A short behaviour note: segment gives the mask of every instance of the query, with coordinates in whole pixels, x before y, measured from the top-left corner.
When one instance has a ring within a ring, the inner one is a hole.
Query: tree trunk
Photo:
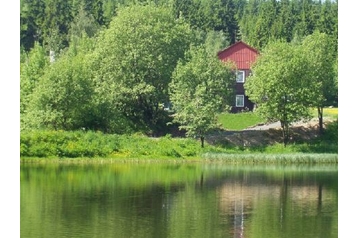
[[[323,107],[318,107],[317,110],[318,108],[318,112],[319,126],[319,130],[320,134],[323,134],[324,133],[323,124]]]
[[[284,121],[281,121],[282,134],[283,138],[284,147],[286,147],[287,143],[288,143],[289,133],[288,123]]]
[[[201,141],[201,147],[204,148],[204,136],[202,136],[200,137]]]

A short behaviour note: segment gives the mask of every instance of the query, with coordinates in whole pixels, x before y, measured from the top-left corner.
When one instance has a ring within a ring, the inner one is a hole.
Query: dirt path
[[[270,123],[259,125],[258,125],[244,129],[244,131],[247,130],[263,130],[276,129],[280,129],[281,127],[281,125],[279,121],[271,123]],[[292,124],[292,127],[302,127],[300,126],[306,127],[310,127],[318,125],[318,119],[316,118],[314,118],[309,121],[302,121],[296,122]],[[325,122],[328,119],[324,119]]]

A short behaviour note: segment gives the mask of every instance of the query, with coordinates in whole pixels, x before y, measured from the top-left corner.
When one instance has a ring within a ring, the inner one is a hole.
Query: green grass
[[[211,145],[206,143],[204,148],[200,148],[200,141],[192,138],[172,138],[170,135],[158,138],[151,138],[140,134],[128,135],[105,134],[100,132],[88,131],[22,131],[20,137],[20,156],[22,161],[31,161],[39,159],[43,159],[55,161],[64,160],[68,158],[76,158],[85,161],[89,160],[117,159],[130,161],[143,159],[156,161],[173,160],[179,161],[184,160],[188,161],[213,159],[225,161],[237,160],[239,161],[243,158],[245,163],[250,160],[259,161],[265,161],[269,163],[276,163],[283,155],[293,163],[298,162],[303,163],[309,162],[313,160],[318,161],[317,157],[323,158],[321,154],[328,154],[338,155],[338,108],[326,108],[323,116],[337,119],[328,126],[324,135],[311,141],[287,145],[286,147],[281,144],[277,144],[268,146],[252,147],[245,147],[232,144],[217,144]],[[223,124],[223,128],[227,130],[241,130],[265,121],[253,112],[246,112],[235,114],[220,114],[219,121]],[[320,162],[332,161],[332,156],[329,155],[329,160],[324,159]],[[315,157],[309,156],[316,153]],[[333,161],[337,161],[334,156]],[[287,154],[291,154],[288,158]]]
[[[207,153],[202,155],[205,161],[228,162],[233,162],[243,164],[261,164],[259,163],[270,164],[322,164],[326,163],[333,164],[338,163],[338,154],[314,154],[296,153],[274,154],[259,153],[241,154],[234,154],[212,153]]]
[[[323,117],[325,118],[329,118],[334,120],[338,120],[338,108],[324,108],[323,111]],[[317,117],[317,109],[313,108],[312,107],[311,112],[313,117]]]
[[[253,112],[244,112],[240,113],[224,113],[220,114],[218,118],[220,124],[221,123],[222,124],[222,128],[226,130],[242,130],[252,126],[254,126],[260,123],[265,123],[265,119],[259,116],[257,113]],[[323,113],[324,118],[329,118],[333,120],[338,120],[338,108],[324,108]],[[311,111],[313,119],[317,117],[317,109],[312,108]]]
[[[68,161],[68,158],[75,158],[80,161],[84,162],[86,161],[101,162],[105,160],[139,161],[143,160],[162,161],[174,160],[177,161],[226,161],[230,162],[235,161],[241,163],[263,162],[268,163],[314,163],[337,163],[338,159],[338,123],[335,122],[330,124],[323,136],[314,140],[298,144],[290,144],[285,147],[281,144],[277,144],[269,146],[249,147],[245,147],[231,144],[225,145],[214,145],[206,143],[204,148],[201,148],[199,140],[188,138],[173,138],[169,136],[157,138],[152,138],[142,135],[123,135],[105,134],[100,132],[86,131],[46,131],[22,132],[20,136],[20,151],[21,161],[26,162],[31,162],[47,160],[55,162],[62,161]]]
[[[247,128],[251,126],[254,126],[260,123],[264,123],[265,121],[264,119],[260,117],[257,113],[251,112],[243,112],[241,113],[224,113],[220,114],[218,120],[220,121],[218,122],[222,124],[223,129],[230,130],[242,130]]]

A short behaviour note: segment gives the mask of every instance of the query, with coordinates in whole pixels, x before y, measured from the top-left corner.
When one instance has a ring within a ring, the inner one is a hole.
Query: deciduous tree
[[[319,123],[320,132],[323,133],[323,110],[325,105],[326,107],[326,102],[337,94],[337,90],[335,80],[335,54],[334,39],[326,34],[315,31],[314,33],[304,38],[302,45],[305,57],[307,58],[307,62],[309,62],[306,72],[310,77],[310,86],[312,91],[316,94],[312,101],[312,105],[317,108]]]
[[[47,55],[45,49],[38,43],[36,41],[34,46],[29,53],[23,52],[22,55],[22,61],[20,65],[20,114],[22,119],[24,114],[28,111],[28,105],[32,102],[30,98],[34,90],[39,84],[39,79],[41,78],[49,64],[49,59]]]
[[[169,101],[168,86],[173,71],[179,58],[183,57],[184,53],[188,48],[192,33],[188,24],[180,18],[176,19],[168,8],[147,4],[149,5],[133,5],[119,8],[117,16],[112,21],[109,27],[99,37],[96,49],[91,56],[91,69],[93,73],[99,103],[105,104],[108,112],[108,130],[114,125],[119,118],[123,118],[137,130],[142,130],[148,133],[162,123],[163,108],[161,104]]]
[[[288,142],[289,138],[289,130],[291,123],[306,118],[310,117],[309,107],[314,96],[313,92],[309,83],[309,75],[307,71],[309,67],[309,63],[303,53],[299,46],[283,42],[277,41],[269,44],[263,50],[252,68],[253,75],[247,78],[245,85],[246,92],[250,99],[257,104],[257,111],[265,118],[269,121],[280,121],[283,134],[283,141],[285,146]]]
[[[32,129],[47,128],[53,129],[76,130],[87,126],[89,112],[91,111],[91,100],[93,93],[93,87],[89,76],[89,72],[85,60],[87,51],[92,47],[89,39],[83,39],[81,51],[80,46],[76,45],[76,51],[71,46],[68,51],[59,57],[55,62],[48,66],[40,78],[37,86],[31,95],[27,111],[24,117],[24,121],[27,126]]]
[[[170,85],[170,100],[173,104],[174,116],[174,121],[180,124],[179,128],[185,130],[187,135],[201,138],[201,146],[204,147],[204,141],[205,135],[213,129],[217,129],[219,125],[217,121],[217,114],[225,110],[230,103],[230,98],[233,98],[233,85],[235,81],[234,76],[229,66],[224,64],[220,60],[205,49],[202,45],[201,47],[192,47],[187,53],[184,60],[180,61],[173,74],[173,79]]]

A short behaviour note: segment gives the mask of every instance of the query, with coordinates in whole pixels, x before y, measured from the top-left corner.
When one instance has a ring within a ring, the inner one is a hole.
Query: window
[[[244,95],[236,95],[236,105],[235,103],[236,107],[244,107]]]
[[[240,83],[244,83],[245,79],[245,71],[239,70],[238,70],[236,72],[236,82]]]

